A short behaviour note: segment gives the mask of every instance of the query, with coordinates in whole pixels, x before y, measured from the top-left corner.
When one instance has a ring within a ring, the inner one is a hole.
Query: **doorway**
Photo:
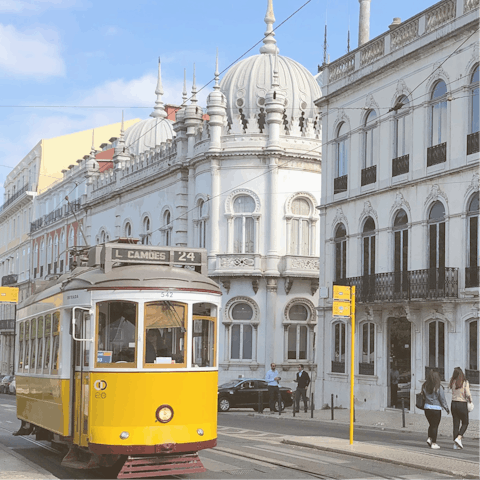
[[[398,318],[389,318],[388,323],[389,366],[388,385],[388,406],[392,408],[402,408],[402,398],[406,409],[410,409],[411,371],[411,323],[404,317]],[[398,386],[396,390],[392,383],[392,373],[396,367],[398,371]]]

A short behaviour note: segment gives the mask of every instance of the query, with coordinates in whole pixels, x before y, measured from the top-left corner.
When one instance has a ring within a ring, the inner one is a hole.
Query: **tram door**
[[[75,308],[73,313],[75,320],[73,327],[74,357],[74,377],[73,400],[73,413],[72,418],[74,429],[74,444],[82,446],[88,446],[89,406],[90,355],[90,350],[92,347],[92,335],[91,316],[88,310]]]

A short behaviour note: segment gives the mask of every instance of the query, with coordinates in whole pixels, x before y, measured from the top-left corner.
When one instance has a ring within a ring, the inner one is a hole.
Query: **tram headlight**
[[[204,433],[203,429],[199,428],[198,430],[197,428],[197,433],[199,436],[203,436],[204,434]]]
[[[162,405],[156,409],[156,417],[159,422],[164,423],[168,423],[173,417],[174,413],[172,407],[168,405]]]
[[[125,440],[129,438],[129,433],[125,431],[120,434],[120,439]]]

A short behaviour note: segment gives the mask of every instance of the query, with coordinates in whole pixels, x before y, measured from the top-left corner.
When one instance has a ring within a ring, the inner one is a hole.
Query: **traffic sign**
[[[347,286],[343,286],[335,285],[333,287],[333,299],[335,300],[339,300],[350,301],[351,297],[351,288]]]
[[[18,295],[19,289],[15,287],[0,287],[0,302],[9,302],[18,303]]]
[[[334,301],[333,304],[333,316],[350,316],[350,303],[338,301]]]

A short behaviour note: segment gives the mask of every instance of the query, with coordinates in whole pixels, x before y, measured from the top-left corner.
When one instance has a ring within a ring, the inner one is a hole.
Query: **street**
[[[199,474],[183,475],[175,478],[219,479],[224,478],[260,478],[265,479],[288,478],[330,478],[347,479],[370,478],[456,478],[436,473],[342,454],[320,451],[310,448],[281,444],[283,436],[326,436],[348,438],[348,426],[335,424],[301,421],[290,418],[286,414],[280,418],[276,416],[254,417],[246,410],[240,411],[219,414],[218,445],[215,449],[200,452],[200,456],[208,472]],[[49,472],[57,478],[109,478],[111,471],[81,471],[60,467],[62,456],[45,441],[35,441],[34,437],[15,437],[10,434],[19,427],[15,412],[15,396],[0,395],[0,445]],[[376,429],[356,428],[355,440],[383,445],[398,446],[412,450],[427,450],[424,435],[387,432]],[[478,441],[469,439],[461,453],[445,448],[438,452],[428,451],[435,455],[448,455],[478,462]],[[2,478],[14,478],[13,471],[11,476]]]

